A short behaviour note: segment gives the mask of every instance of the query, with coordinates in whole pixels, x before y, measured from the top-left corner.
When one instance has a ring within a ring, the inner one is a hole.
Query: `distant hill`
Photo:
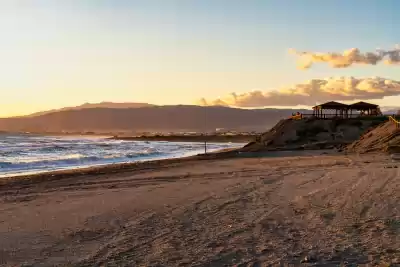
[[[383,108],[383,113],[387,115],[399,114],[397,113],[400,111],[400,107],[389,107],[384,109]]]
[[[78,106],[72,107],[66,107],[59,109],[50,110],[46,111],[38,112],[28,115],[29,116],[38,116],[56,112],[61,111],[74,110],[78,110],[92,108],[133,108],[148,107],[155,106],[155,105],[144,103],[122,103],[106,102],[103,102],[99,103],[86,103]]]
[[[145,104],[133,104],[139,106],[126,108],[120,108],[121,104],[116,104],[119,108],[109,108],[111,103],[101,103],[99,104],[91,104],[70,108],[33,114],[29,116],[0,119],[0,131],[49,132],[90,132],[104,133],[139,132],[150,131],[155,132],[202,131],[213,131],[217,128],[224,128],[229,130],[256,131],[264,131],[268,129],[281,119],[290,116],[294,111],[307,112],[303,110],[281,109],[242,109],[216,106],[206,107],[184,105],[168,106],[156,106]],[[90,105],[90,109],[86,107]]]

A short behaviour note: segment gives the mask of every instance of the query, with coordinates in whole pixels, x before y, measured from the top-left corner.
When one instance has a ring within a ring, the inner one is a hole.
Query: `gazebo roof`
[[[319,108],[326,109],[337,109],[339,110],[348,108],[349,106],[345,104],[339,102],[331,101],[313,107],[313,109]]]
[[[359,102],[349,105],[350,110],[351,109],[358,110],[362,110],[375,109],[379,107],[379,105],[377,105],[361,101],[362,102]]]

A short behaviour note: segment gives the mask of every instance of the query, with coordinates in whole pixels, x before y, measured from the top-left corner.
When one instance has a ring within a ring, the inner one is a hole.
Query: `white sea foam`
[[[131,162],[147,160],[178,157],[202,153],[204,144],[200,143],[149,142],[112,140],[104,138],[92,137],[59,137],[28,135],[0,135],[0,177],[18,174],[32,173],[99,165],[117,163]],[[212,143],[208,145],[208,151],[240,146],[240,144],[225,143],[221,144]]]

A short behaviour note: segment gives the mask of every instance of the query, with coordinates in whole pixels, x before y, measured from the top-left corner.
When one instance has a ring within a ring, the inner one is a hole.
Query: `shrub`
[[[296,135],[300,137],[305,137],[314,136],[318,134],[319,133],[323,132],[327,132],[329,131],[322,126],[320,125],[315,125],[313,126],[307,127],[302,129],[296,130]]]

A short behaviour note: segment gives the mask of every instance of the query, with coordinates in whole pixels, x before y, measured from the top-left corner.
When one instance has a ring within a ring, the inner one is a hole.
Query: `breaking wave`
[[[183,143],[161,142],[125,141],[107,139],[96,137],[61,137],[18,135],[0,135],[0,176],[4,176],[27,173],[31,173],[48,171],[92,166],[106,164],[120,163],[147,160],[178,157],[197,154],[202,152],[204,148],[202,143]],[[209,151],[238,146],[238,144],[233,144],[226,143],[222,144],[208,144]]]

